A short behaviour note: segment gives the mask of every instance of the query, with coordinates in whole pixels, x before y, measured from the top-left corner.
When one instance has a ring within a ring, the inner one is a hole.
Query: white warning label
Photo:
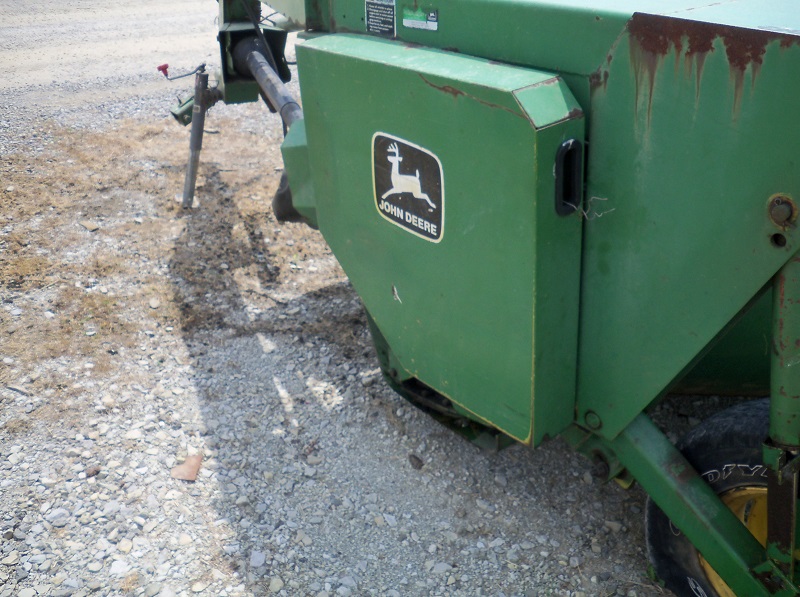
[[[395,0],[366,0],[365,5],[365,19],[367,32],[390,37],[395,37],[395,31],[396,13]]]

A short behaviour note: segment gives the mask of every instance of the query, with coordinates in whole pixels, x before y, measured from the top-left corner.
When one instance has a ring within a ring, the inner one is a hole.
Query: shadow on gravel
[[[198,445],[206,454],[198,489],[212,501],[219,518],[207,524],[219,558],[208,565],[233,576],[255,594],[316,595],[466,595],[615,594],[658,595],[664,592],[647,580],[642,523],[643,493],[597,482],[590,474],[590,464],[556,440],[532,452],[517,446],[496,454],[483,453],[401,401],[381,381],[360,301],[333,262],[318,234],[298,225],[279,225],[267,209],[245,210],[237,201],[244,189],[224,182],[223,172],[208,165],[200,209],[184,216],[185,228],[170,263],[170,276],[202,413]],[[277,174],[259,182],[265,200],[277,183]]]

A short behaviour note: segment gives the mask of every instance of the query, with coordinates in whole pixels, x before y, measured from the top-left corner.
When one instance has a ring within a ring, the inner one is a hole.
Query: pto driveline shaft
[[[241,73],[248,73],[255,79],[266,99],[280,115],[286,128],[290,128],[293,123],[303,118],[303,111],[269,62],[267,56],[269,49],[263,47],[262,43],[254,38],[239,43],[234,50],[234,58],[236,69]]]

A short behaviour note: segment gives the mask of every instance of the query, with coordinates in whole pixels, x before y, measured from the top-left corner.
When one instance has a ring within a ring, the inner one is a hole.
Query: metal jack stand
[[[200,155],[203,138],[205,117],[207,110],[223,97],[219,89],[209,89],[208,84],[209,75],[205,72],[202,64],[195,77],[195,83],[194,104],[192,110],[192,125],[190,137],[190,153],[183,191],[182,204],[182,209],[191,209],[193,202]]]

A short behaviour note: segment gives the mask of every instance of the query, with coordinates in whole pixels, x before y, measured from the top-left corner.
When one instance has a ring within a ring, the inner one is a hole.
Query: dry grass
[[[13,250],[9,256],[0,256],[0,290],[29,290],[33,288],[40,288],[48,283],[49,276],[54,266],[47,258],[40,256],[15,255]]]
[[[136,196],[152,209],[165,201],[165,189],[180,188],[182,164],[171,153],[180,132],[163,124],[143,125],[129,123],[110,133],[89,134],[50,127],[46,133],[58,141],[41,155],[14,154],[0,157],[0,204],[0,298],[23,312],[13,317],[0,310],[0,353],[13,358],[15,367],[0,367],[0,384],[17,383],[28,376],[27,389],[40,393],[52,388],[61,399],[75,393],[73,385],[44,365],[49,361],[66,358],[92,362],[94,375],[113,371],[119,349],[135,345],[140,328],[137,322],[147,314],[147,294],[162,296],[166,305],[171,297],[170,284],[162,282],[159,290],[131,285],[127,293],[100,293],[97,285],[141,277],[136,262],[130,258],[127,242],[140,242],[143,229],[130,221],[131,197]],[[155,238],[147,238],[147,249],[156,257],[168,255],[168,249]],[[100,229],[92,233],[80,225],[85,221],[100,222]],[[22,431],[21,423],[7,421],[6,432]],[[126,214],[124,225],[119,225],[120,214]],[[35,412],[47,416],[47,408]],[[50,413],[57,418],[62,412]]]
[[[27,419],[11,419],[4,424],[0,429],[8,434],[13,435],[20,434],[26,432],[31,426],[31,422]]]
[[[0,301],[12,306],[0,311],[0,356],[13,358],[14,366],[0,366],[0,384],[19,384],[37,396],[57,396],[32,412],[31,421],[79,417],[65,403],[87,397],[79,381],[89,376],[131,384],[136,373],[121,368],[127,357],[121,355],[140,348],[144,330],[172,326],[187,335],[231,324],[225,318],[244,310],[239,292],[269,300],[271,288],[292,271],[277,264],[307,256],[316,234],[302,227],[281,227],[272,218],[269,201],[280,175],[276,141],[218,119],[219,134],[207,137],[201,164],[200,209],[184,214],[174,196],[182,189],[189,132],[166,120],[154,124],[124,123],[114,130],[97,133],[61,130],[52,126],[44,132],[55,140],[41,155],[8,155],[0,157]],[[22,430],[21,423],[12,423],[7,432]],[[100,226],[94,232],[81,225],[87,222]]]
[[[133,326],[122,319],[116,298],[87,292],[71,286],[62,286],[57,291],[50,308],[59,315],[50,320],[43,320],[38,316],[35,324],[19,326],[15,331],[4,338],[3,351],[14,355],[15,359],[27,361],[41,359],[48,360],[67,354],[90,356],[95,352],[98,344],[106,340],[127,346],[131,345],[127,338],[136,330]]]
[[[129,574],[121,581],[119,589],[124,593],[133,593],[142,584],[140,576],[138,572],[134,572]]]

